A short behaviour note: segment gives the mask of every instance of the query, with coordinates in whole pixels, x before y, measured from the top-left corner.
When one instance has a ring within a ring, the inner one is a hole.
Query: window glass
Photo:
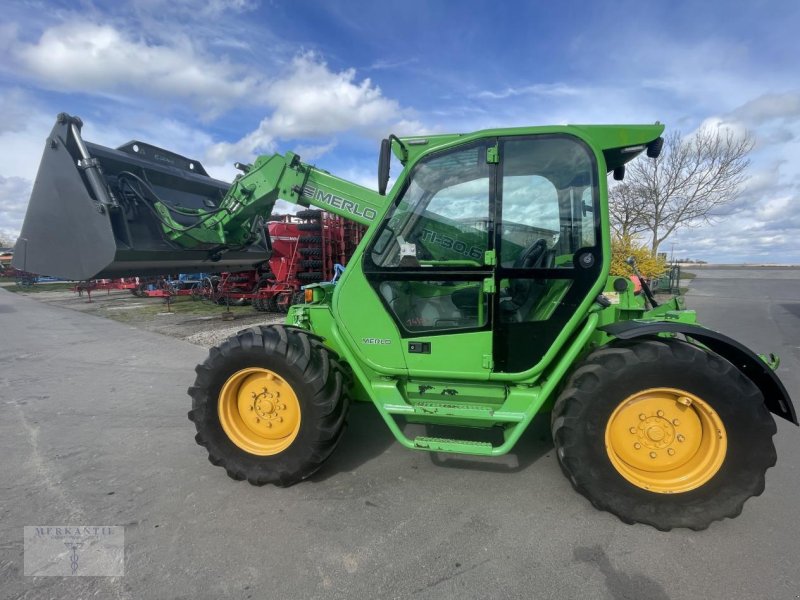
[[[377,289],[399,323],[406,329],[413,332],[478,328],[486,325],[488,317],[488,297],[483,291],[481,282],[463,282],[435,280],[431,281],[384,281],[379,284]]]
[[[594,211],[595,185],[591,158],[584,146],[572,139],[560,137],[542,137],[533,139],[504,141],[503,146],[502,185],[501,266],[515,268],[572,268],[572,255],[580,248],[595,245]]]
[[[408,185],[400,200],[391,211],[381,233],[371,251],[371,258],[375,266],[386,268],[421,267],[478,267],[482,265],[484,253],[488,246],[489,200],[489,167],[486,163],[486,145],[479,145],[438,156],[423,162],[415,167]]]
[[[595,230],[594,211],[592,199],[592,189],[588,186],[584,191],[582,197],[582,212],[581,233],[583,246],[594,246],[596,241],[595,234]]]

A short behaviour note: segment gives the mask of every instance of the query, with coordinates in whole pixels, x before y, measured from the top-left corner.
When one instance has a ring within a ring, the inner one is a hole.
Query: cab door
[[[493,354],[496,372],[517,373],[540,366],[548,351],[580,322],[582,309],[595,293],[602,272],[598,172],[595,156],[590,147],[577,137],[565,134],[542,134],[532,136],[501,138],[498,145],[500,164],[498,175],[494,219],[496,223],[494,244],[497,250],[496,289],[493,310],[495,316]]]

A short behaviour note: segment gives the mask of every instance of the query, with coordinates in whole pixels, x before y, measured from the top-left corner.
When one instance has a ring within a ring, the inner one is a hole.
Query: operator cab
[[[427,155],[412,167],[370,248],[365,253],[364,270],[404,336],[441,335],[470,331],[494,331],[494,361],[506,371],[522,371],[536,364],[598,278],[601,269],[598,198],[598,175],[594,154],[580,138],[565,133],[514,137],[493,137]]]

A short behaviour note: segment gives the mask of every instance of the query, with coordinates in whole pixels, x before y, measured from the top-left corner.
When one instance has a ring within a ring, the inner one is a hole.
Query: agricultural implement
[[[597,508],[610,511],[627,523],[640,522],[665,530],[678,526],[701,530],[715,520],[739,515],[746,500],[763,492],[765,471],[776,462],[773,415],[797,424],[794,406],[774,370],[778,360],[762,358],[731,338],[700,326],[679,297],[648,308],[628,279],[610,276],[607,175],[642,153],[656,158],[662,146],[662,125],[530,127],[382,140],[377,193],[303,163],[296,154],[261,156],[229,185],[209,178],[198,162],[135,141],[115,150],[82,142],[79,119],[61,114],[48,140],[14,260],[40,271],[76,279],[155,270],[231,271],[256,268],[272,245],[264,229],[277,199],[325,210],[366,229],[338,283],[311,283],[304,291],[305,303],[291,306],[284,325],[251,327],[217,346],[197,369],[189,415],[212,464],[223,467],[233,479],[284,486],[306,479],[324,463],[341,439],[350,402],[371,402],[401,445],[414,450],[494,456],[510,452],[537,413],[550,410],[556,456],[571,484]],[[450,437],[406,435],[405,422],[450,426]],[[390,192],[386,192],[392,152],[403,168]],[[494,443],[475,436],[476,428],[497,433]]]
[[[99,291],[106,291],[109,293],[113,290],[128,290],[132,292],[138,289],[142,285],[138,277],[125,277],[127,278],[104,279],[94,279],[77,282],[73,287],[73,291],[80,294],[84,292],[89,293]]]
[[[240,272],[226,273],[211,277],[204,285],[195,289],[193,295],[214,301],[220,304],[250,302],[255,310],[263,312],[287,312],[291,305],[304,303],[303,285],[333,280],[336,264],[344,266],[355,250],[363,234],[363,227],[321,210],[303,210],[294,215],[284,215],[268,223],[268,231],[271,244],[271,255],[268,261],[255,269]]]

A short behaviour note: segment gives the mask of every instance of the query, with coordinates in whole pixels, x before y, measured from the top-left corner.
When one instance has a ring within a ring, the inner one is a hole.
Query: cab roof
[[[577,136],[602,152],[605,159],[607,173],[636,157],[652,142],[658,139],[664,131],[664,125],[657,123],[649,125],[572,125],[531,127],[496,129],[488,129],[466,134],[439,134],[427,136],[415,136],[394,138],[392,146],[394,154],[404,165],[408,162],[416,160],[422,153],[479,138],[561,133]]]

